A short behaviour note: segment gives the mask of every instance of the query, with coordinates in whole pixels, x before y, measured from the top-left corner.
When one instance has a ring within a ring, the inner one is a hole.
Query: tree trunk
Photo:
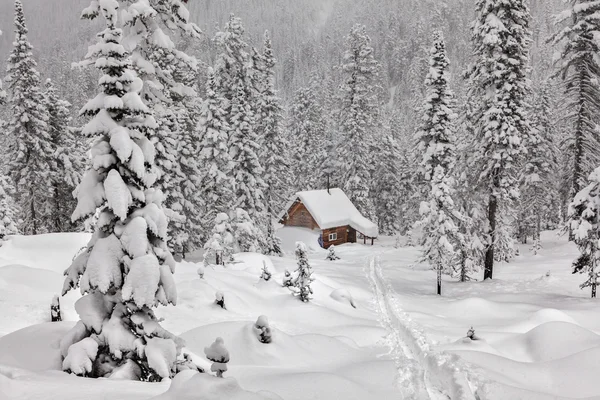
[[[490,193],[488,208],[489,232],[489,238],[490,242],[487,248],[485,258],[485,263],[484,280],[493,278],[494,256],[494,250],[496,239],[496,229],[497,207],[498,205],[496,196]]]
[[[29,193],[30,197],[29,202],[30,200],[30,208],[32,224],[32,233],[33,235],[37,235],[38,231],[37,227],[36,214],[35,205],[33,189],[30,189]]]
[[[437,270],[437,294],[440,295],[441,295],[442,274],[442,270],[441,265],[438,265]]]

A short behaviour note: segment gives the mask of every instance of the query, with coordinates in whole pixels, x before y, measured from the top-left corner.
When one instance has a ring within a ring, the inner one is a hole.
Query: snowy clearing
[[[272,258],[250,253],[238,254],[231,268],[206,268],[204,280],[197,277],[197,263],[179,262],[175,276],[179,294],[179,305],[159,308],[159,316],[165,317],[164,327],[183,337],[196,362],[209,371],[210,365],[202,350],[221,336],[231,356],[224,384],[232,399],[397,399],[600,399],[595,383],[600,369],[596,360],[600,351],[600,323],[593,316],[599,311],[598,304],[577,288],[578,276],[571,276],[564,266],[576,249],[553,233],[545,233],[542,255],[531,256],[525,247],[515,263],[498,267],[498,278],[491,282],[456,283],[445,278],[443,297],[434,295],[435,272],[414,263],[419,250],[411,247],[395,249],[391,238],[383,238],[376,246],[344,245],[336,249],[341,260],[325,262],[326,250],[311,251],[309,258],[315,276],[313,301],[303,304],[280,284],[285,271],[296,268],[293,258]],[[222,382],[190,377],[177,378],[178,383],[147,383],[79,378],[60,372],[61,360],[58,342],[78,318],[73,306],[79,295],[72,293],[60,299],[65,322],[49,323],[51,298],[62,286],[61,272],[88,236],[80,233],[11,238],[0,250],[0,287],[3,313],[0,342],[0,399],[106,399],[147,399],[166,393],[157,399],[186,399],[190,393]],[[259,315],[267,315],[274,340],[268,344],[258,342],[254,325]],[[308,232],[299,228],[282,228],[283,238],[312,237]],[[274,277],[268,283],[259,279],[264,260]],[[214,305],[215,291],[223,291],[227,310]],[[480,340],[472,341],[465,338],[468,327],[473,326]],[[293,248],[293,243],[285,239],[284,248]],[[356,309],[346,300],[350,294]],[[18,284],[18,294],[10,288]]]

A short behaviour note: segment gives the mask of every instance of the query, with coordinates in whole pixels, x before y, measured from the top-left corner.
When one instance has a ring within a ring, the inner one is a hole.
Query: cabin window
[[[338,236],[337,237],[337,232],[333,233],[330,233],[329,236],[329,241],[333,241],[337,240]]]

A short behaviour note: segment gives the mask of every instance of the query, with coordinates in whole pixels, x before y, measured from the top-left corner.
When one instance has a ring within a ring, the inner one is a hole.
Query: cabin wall
[[[338,227],[329,229],[325,229],[322,231],[323,239],[323,247],[326,249],[333,245],[337,246],[348,242],[348,232],[351,228],[348,226]],[[337,239],[332,241],[329,240],[329,234],[333,233],[337,232]]]
[[[283,221],[283,225],[286,226],[302,227],[314,230],[320,228],[310,213],[306,208],[303,203],[299,202],[292,206],[288,212],[288,216]]]

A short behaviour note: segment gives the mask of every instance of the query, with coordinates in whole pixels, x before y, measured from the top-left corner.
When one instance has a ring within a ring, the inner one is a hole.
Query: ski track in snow
[[[372,257],[367,261],[365,272],[368,278],[374,294],[374,301],[381,325],[388,331],[387,342],[390,348],[390,352],[396,364],[398,371],[396,385],[403,397],[407,399],[432,400],[474,400],[478,398],[470,390],[470,385],[466,380],[450,387],[446,386],[463,377],[454,365],[448,365],[449,369],[443,371],[443,364],[449,364],[443,357],[439,358],[432,354],[425,352],[420,353],[412,349],[421,349],[430,347],[427,340],[419,330],[409,325],[414,325],[410,318],[399,306],[394,291],[384,278],[378,257]],[[437,379],[438,385],[434,384],[430,378],[435,375],[439,376],[444,375],[451,379]],[[432,366],[437,366],[439,371],[431,370]],[[414,340],[412,347],[407,341]]]

